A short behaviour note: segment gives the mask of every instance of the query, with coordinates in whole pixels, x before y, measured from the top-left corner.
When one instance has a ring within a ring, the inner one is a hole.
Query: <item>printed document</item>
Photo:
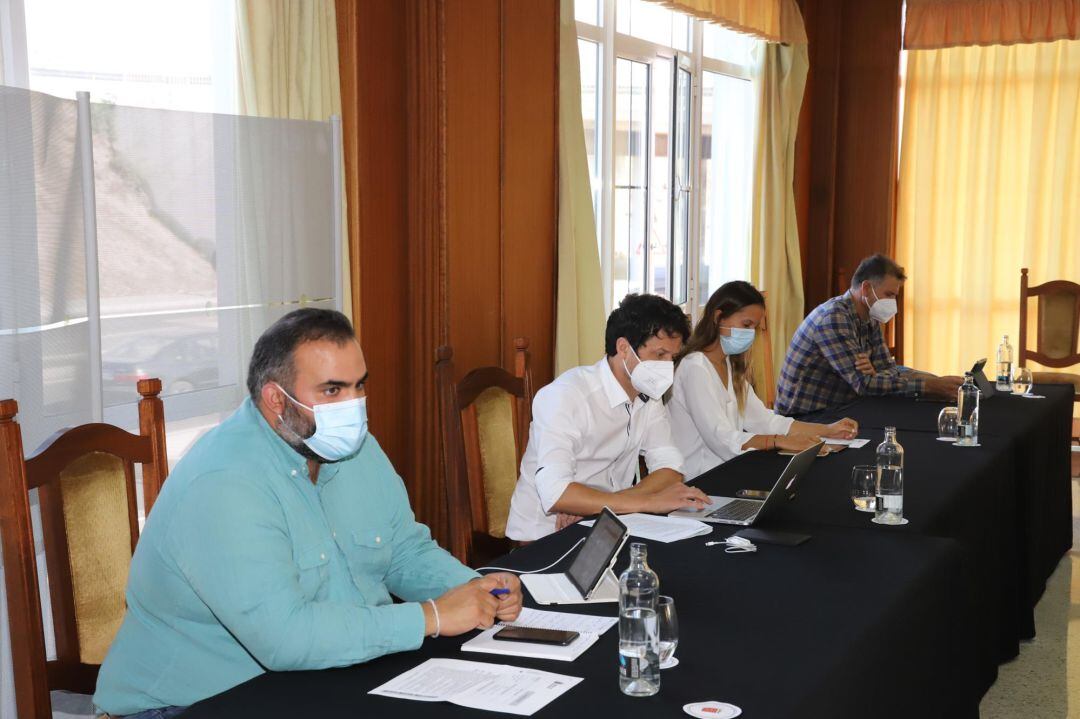
[[[582,678],[500,664],[493,664],[451,659],[430,659],[368,693],[376,695],[422,701],[444,701],[470,708],[530,716],[580,682]]]

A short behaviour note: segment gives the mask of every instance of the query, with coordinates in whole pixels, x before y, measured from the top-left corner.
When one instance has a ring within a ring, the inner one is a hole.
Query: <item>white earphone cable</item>
[[[518,574],[529,574],[542,572],[556,565],[560,562],[582,543],[586,538],[581,538],[568,550],[556,560],[547,566],[540,569],[530,570],[522,570],[490,566],[477,568],[475,571],[481,572],[486,570],[499,571],[506,571]]]

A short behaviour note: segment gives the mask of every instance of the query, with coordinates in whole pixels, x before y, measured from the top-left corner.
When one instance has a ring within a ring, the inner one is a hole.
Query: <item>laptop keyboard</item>
[[[737,521],[746,520],[754,516],[760,509],[763,503],[760,501],[737,499],[732,501],[720,508],[708,514],[708,518]]]

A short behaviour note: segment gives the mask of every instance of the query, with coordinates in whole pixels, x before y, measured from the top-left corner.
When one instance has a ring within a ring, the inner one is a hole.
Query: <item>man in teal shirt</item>
[[[518,616],[521,606],[520,583],[512,574],[479,576],[436,545],[426,527],[415,521],[403,483],[373,437],[366,435],[366,364],[350,323],[340,312],[307,308],[286,315],[265,332],[256,344],[247,378],[250,396],[232,416],[201,438],[174,469],[149,516],[132,561],[126,594],[127,613],[100,671],[94,703],[111,716],[168,717],[195,702],[224,691],[265,671],[304,670],[351,665],[393,652],[419,648],[425,636],[456,635]]]

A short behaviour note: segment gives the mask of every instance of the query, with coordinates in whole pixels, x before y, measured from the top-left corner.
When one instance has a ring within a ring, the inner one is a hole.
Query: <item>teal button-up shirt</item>
[[[368,436],[357,456],[321,467],[316,485],[309,478],[305,461],[272,430],[249,398],[231,417],[200,439],[177,465],[151,511],[133,557],[126,594],[127,613],[100,671],[94,702],[101,711],[122,715],[162,706],[186,706],[223,691],[268,670],[299,670],[353,665],[388,653],[419,648],[425,635],[421,602],[478,576],[434,543],[426,526],[415,522],[404,486],[374,438]],[[391,593],[405,603],[392,603]]]

